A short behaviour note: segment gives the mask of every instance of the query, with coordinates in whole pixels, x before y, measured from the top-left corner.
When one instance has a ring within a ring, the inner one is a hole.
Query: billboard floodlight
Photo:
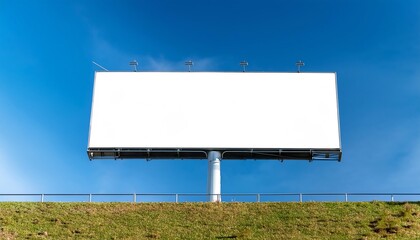
[[[194,65],[192,60],[189,60],[185,62],[185,65],[188,66],[188,71],[191,72],[191,67]]]
[[[241,61],[240,64],[240,66],[244,67],[243,68],[243,72],[247,71],[246,70],[246,67],[249,65],[247,61],[243,60],[245,61]]]
[[[128,63],[130,64],[128,65],[133,66],[133,68],[134,72],[138,72],[137,71],[138,62],[135,60],[132,61]]]
[[[300,73],[300,67],[304,66],[305,65],[303,61],[301,60],[300,60],[296,62],[297,70],[298,73]]]

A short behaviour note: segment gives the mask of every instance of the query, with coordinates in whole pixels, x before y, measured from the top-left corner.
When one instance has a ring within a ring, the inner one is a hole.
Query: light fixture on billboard
[[[297,70],[298,73],[300,73],[300,67],[304,66],[305,65],[303,61],[301,60],[300,60],[296,62]]]
[[[189,60],[185,62],[185,65],[188,66],[188,71],[191,72],[191,68],[193,65],[193,61],[191,60]]]
[[[136,72],[137,72],[137,70],[138,62],[135,60],[132,61],[128,63],[130,64],[128,65],[133,66],[133,71]]]
[[[247,71],[246,70],[246,67],[249,65],[247,61],[243,60],[245,61],[241,61],[240,64],[240,66],[244,67],[243,68],[243,72]]]

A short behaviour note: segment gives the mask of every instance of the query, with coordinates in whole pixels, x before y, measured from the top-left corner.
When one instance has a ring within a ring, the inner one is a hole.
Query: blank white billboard
[[[340,142],[336,73],[264,73],[230,72],[97,72],[95,76],[88,149],[195,149],[204,150],[217,149],[221,150],[242,149],[341,149]]]

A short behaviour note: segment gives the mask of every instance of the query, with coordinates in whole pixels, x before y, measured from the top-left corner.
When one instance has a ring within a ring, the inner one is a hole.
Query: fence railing
[[[132,202],[136,203],[145,202],[203,202],[208,201],[210,194],[190,193],[135,193],[101,194],[93,194],[77,193],[75,194],[0,194],[0,201],[11,201],[18,202],[22,201],[43,202]],[[313,201],[317,202],[326,201],[338,202],[379,201],[388,201],[392,202],[397,201],[420,201],[420,193],[225,193],[216,196],[223,202],[308,202]]]

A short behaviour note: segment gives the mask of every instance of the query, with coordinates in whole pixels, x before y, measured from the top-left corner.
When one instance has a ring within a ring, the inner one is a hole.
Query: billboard
[[[336,73],[283,73],[229,72],[96,72],[95,76],[91,115],[88,149],[90,159],[107,157],[116,158],[206,158],[207,150],[221,150],[225,159],[231,158],[304,159],[341,159],[341,153]]]

